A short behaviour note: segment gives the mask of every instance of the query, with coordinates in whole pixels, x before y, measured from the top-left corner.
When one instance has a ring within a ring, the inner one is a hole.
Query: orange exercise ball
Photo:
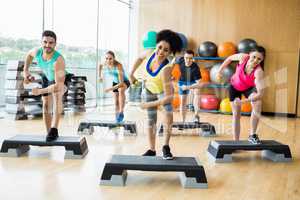
[[[201,78],[202,76],[201,80],[204,82],[210,82],[210,74],[209,70],[208,70],[205,68],[200,68]]]
[[[225,42],[221,44],[218,47],[218,56],[221,57],[227,57],[236,53],[237,52],[235,44],[231,42]]]
[[[220,111],[224,113],[230,113],[232,112],[232,108],[231,107],[229,98],[226,98],[222,100],[220,104]]]
[[[172,102],[173,108],[176,109],[179,107],[180,103],[180,98],[178,94],[175,94]]]
[[[243,103],[241,107],[241,112],[250,113],[252,111],[252,107],[250,102],[245,102],[247,103]],[[245,99],[244,95],[242,98],[243,99]]]
[[[178,84],[178,83],[173,81],[173,86],[175,95],[178,94],[179,89]]]
[[[173,68],[172,73],[171,73],[173,78],[174,78],[175,81],[178,81],[180,79],[181,71],[180,73],[180,68],[179,64],[175,64]]]

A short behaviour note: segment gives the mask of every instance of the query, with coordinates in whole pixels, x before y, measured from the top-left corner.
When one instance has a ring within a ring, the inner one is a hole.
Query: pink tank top
[[[260,65],[255,66],[255,67],[250,74],[246,74],[245,69],[246,64],[250,57],[248,56],[244,59],[243,63],[237,65],[236,70],[236,71],[232,77],[231,78],[231,84],[236,90],[240,91],[244,91],[252,87],[255,87],[255,78],[254,74]]]

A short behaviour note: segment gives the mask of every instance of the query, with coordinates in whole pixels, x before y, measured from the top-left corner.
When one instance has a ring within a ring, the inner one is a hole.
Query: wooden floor
[[[28,156],[17,158],[10,158],[0,157],[0,199],[4,200],[21,199],[35,200],[48,199],[130,199],[149,200],[168,199],[177,200],[181,199],[238,200],[300,200],[300,167],[299,163],[300,149],[300,119],[272,118],[263,117],[261,121],[259,131],[261,138],[277,140],[290,146],[293,157],[293,163],[276,163],[260,158],[260,152],[245,152],[234,154],[235,163],[215,164],[207,158],[206,151],[209,141],[217,138],[204,138],[199,136],[195,132],[175,132],[171,142],[172,153],[178,156],[195,156],[201,161],[206,171],[208,182],[208,189],[183,189],[175,172],[149,172],[129,171],[126,187],[99,186],[99,181],[105,163],[112,154],[123,154],[138,155],[143,153],[147,148],[147,137],[145,133],[143,124],[145,120],[146,113],[135,107],[128,106],[125,114],[127,119],[136,120],[139,128],[138,136],[126,136],[121,133],[114,133],[97,127],[93,136],[86,136],[89,147],[89,152],[85,159],[79,160],[64,160],[64,147],[32,147]],[[20,121],[13,121],[1,119],[0,124],[1,130],[0,141],[17,134],[44,134],[44,127],[41,119]],[[79,115],[65,114],[61,124],[60,131],[61,135],[76,135],[79,122],[82,118],[99,119],[106,119],[113,118],[110,106],[104,109],[91,110],[87,113]],[[218,134],[217,139],[231,139],[231,116],[203,113],[201,117],[201,121],[209,122],[215,125]],[[242,117],[242,138],[247,138],[249,126],[249,117]],[[157,150],[160,155],[164,138],[158,137]],[[177,112],[174,119],[179,119]]]

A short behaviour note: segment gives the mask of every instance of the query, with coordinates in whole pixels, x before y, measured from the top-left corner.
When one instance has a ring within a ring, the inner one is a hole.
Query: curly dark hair
[[[180,52],[182,50],[183,46],[181,39],[177,33],[171,30],[167,29],[163,30],[161,30],[161,31],[157,33],[156,42],[157,43],[159,43],[161,41],[165,41],[170,44],[170,49],[173,54],[177,53],[175,52]]]

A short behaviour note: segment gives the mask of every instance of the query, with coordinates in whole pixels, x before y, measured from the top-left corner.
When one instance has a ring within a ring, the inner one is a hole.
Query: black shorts
[[[130,84],[129,80],[125,80],[124,82],[126,85],[128,89],[130,85]],[[112,85],[113,86],[117,85],[118,84],[120,83],[113,82]],[[116,90],[113,90],[113,92],[118,92],[118,89],[114,89]]]
[[[42,75],[42,88],[46,88],[51,85],[56,83],[54,82],[56,81],[49,81],[45,75]],[[71,73],[65,75],[65,83],[64,81],[65,86],[68,86],[68,83],[72,81],[71,80],[74,75],[75,74],[69,74]],[[50,94],[48,93],[44,93],[46,94],[42,94],[42,96],[47,96]]]
[[[257,91],[255,87],[252,87],[244,91],[239,91],[235,89],[232,85],[230,85],[229,90],[229,94],[230,102],[234,101],[235,98],[239,97],[241,100],[242,93],[247,99],[253,92],[257,92]]]

